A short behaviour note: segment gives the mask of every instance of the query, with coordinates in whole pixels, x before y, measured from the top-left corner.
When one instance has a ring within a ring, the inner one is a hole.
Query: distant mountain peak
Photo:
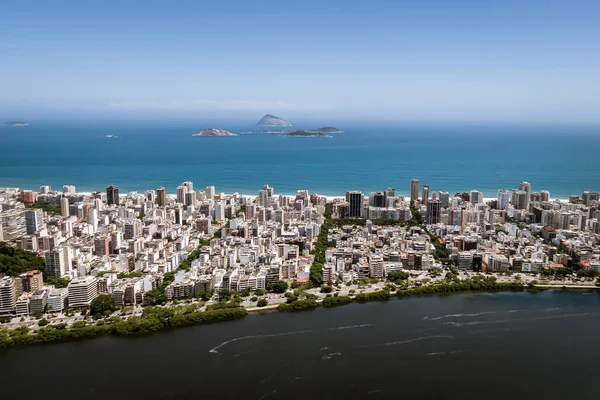
[[[294,125],[276,116],[270,114],[266,114],[258,121],[257,126],[291,126]]]

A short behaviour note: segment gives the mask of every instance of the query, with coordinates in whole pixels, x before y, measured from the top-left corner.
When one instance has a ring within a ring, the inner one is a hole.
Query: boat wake
[[[405,344],[424,340],[441,339],[452,339],[453,337],[454,336],[446,335],[434,335],[430,336],[424,336],[411,339],[406,339],[408,340],[390,342],[382,344],[382,346],[391,346]]]
[[[509,322],[511,320],[503,319],[505,320],[500,320],[480,321],[472,321],[461,323],[453,321],[444,322],[443,324],[448,325],[452,325],[457,327],[468,326],[484,324],[497,324]]]
[[[274,334],[253,335],[240,337],[228,340],[209,350],[209,353],[218,353],[218,349],[230,343],[243,340],[258,338],[277,337],[281,336],[296,335],[306,333],[312,333],[312,330],[305,330],[303,331],[297,331]]]
[[[344,326],[333,328],[331,328],[330,331],[344,330],[349,329],[354,329],[358,328],[369,327],[374,326],[371,324],[362,324],[358,325]]]

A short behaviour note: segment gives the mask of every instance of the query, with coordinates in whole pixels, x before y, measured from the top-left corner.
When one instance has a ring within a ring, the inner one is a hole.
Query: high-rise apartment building
[[[446,191],[440,191],[439,194],[440,206],[443,208],[448,208],[449,206],[449,193]]]
[[[187,193],[187,187],[183,186],[178,186],[177,189],[176,193],[177,197],[177,202],[181,204],[185,204],[185,197]]]
[[[432,224],[436,224],[440,222],[440,201],[431,199],[427,200],[426,221],[428,225]]]
[[[600,194],[596,191],[583,191],[582,195],[582,199],[585,205],[589,205],[592,201],[599,201],[600,199]]]
[[[32,235],[39,231],[43,228],[43,211],[40,209],[36,209],[32,210],[28,210],[25,212],[26,232],[28,235]]]
[[[476,190],[472,190],[470,193],[470,198],[469,196],[470,201],[472,204],[476,204],[483,203],[483,193]]]
[[[69,307],[82,307],[89,306],[91,302],[98,294],[98,287],[97,278],[90,276],[75,278],[68,284],[68,299]]]
[[[513,206],[517,209],[527,209],[529,204],[529,195],[526,191],[522,190],[512,191],[512,197],[511,202]]]
[[[167,202],[167,198],[166,191],[165,187],[162,186],[157,189],[157,195],[156,199],[157,201],[157,205],[160,207],[166,206]]]
[[[207,200],[214,200],[215,194],[215,187],[213,186],[207,186],[205,190]]]
[[[70,216],[70,211],[69,198],[67,197],[62,197],[60,201],[61,207],[61,216],[65,218]]]
[[[426,205],[429,198],[429,186],[427,185],[423,185],[422,189],[421,202]]]
[[[419,184],[419,180],[417,179],[413,179],[411,182],[411,188],[410,197],[411,203],[418,201]]]
[[[119,203],[119,190],[118,186],[111,185],[106,188],[107,200],[107,204],[110,205],[118,205]]]
[[[520,182],[519,186],[519,190],[521,190],[527,192],[528,198],[531,193],[531,184],[528,182],[522,181],[524,182]]]
[[[346,197],[349,204],[349,218],[362,218],[363,214],[364,195],[359,191],[346,191]]]
[[[8,314],[14,312],[16,305],[17,296],[16,293],[16,284],[14,279],[9,277],[4,277],[0,279],[0,315],[4,314]]]
[[[497,200],[497,209],[501,210],[506,208],[510,203],[511,199],[511,192],[503,189],[498,191]]]

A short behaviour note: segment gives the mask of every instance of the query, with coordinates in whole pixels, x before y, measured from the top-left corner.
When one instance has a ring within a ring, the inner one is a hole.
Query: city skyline
[[[598,2],[535,1],[521,2],[512,0],[487,2],[465,1],[304,2],[295,4],[266,1],[249,4],[238,1],[211,3],[180,2],[176,8],[156,2],[107,2],[97,5],[66,1],[53,8],[46,2],[13,3],[3,6],[0,34],[6,38],[0,45],[5,62],[0,67],[0,116],[11,119],[128,118],[140,119],[205,118],[249,119],[265,113],[284,114],[289,120],[334,118],[355,120],[418,121],[483,121],[597,123],[599,84],[594,76],[600,67],[600,56],[592,51],[600,33],[597,23]]]

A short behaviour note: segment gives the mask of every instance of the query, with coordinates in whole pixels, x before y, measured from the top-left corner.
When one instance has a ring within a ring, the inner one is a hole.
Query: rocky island
[[[294,130],[289,132],[286,136],[293,137],[328,137],[326,134],[317,130]]]
[[[236,134],[222,129],[214,128],[206,128],[197,133],[196,133],[191,136],[208,137],[226,137],[239,136]]]
[[[260,119],[256,125],[259,126],[279,126],[277,127],[285,126],[285,127],[289,126],[293,126],[294,125],[280,118],[270,114],[267,114]]]
[[[324,127],[314,130],[324,133],[342,133],[343,131],[337,128],[333,127]]]
[[[23,121],[9,121],[4,124],[11,126],[28,126],[29,124],[27,122]]]

